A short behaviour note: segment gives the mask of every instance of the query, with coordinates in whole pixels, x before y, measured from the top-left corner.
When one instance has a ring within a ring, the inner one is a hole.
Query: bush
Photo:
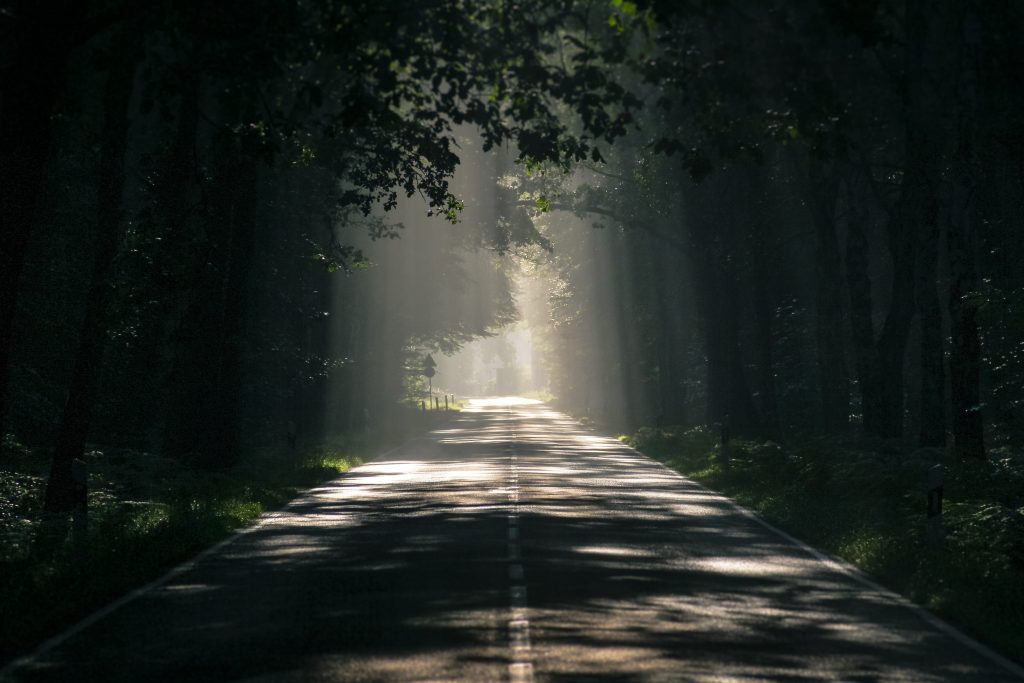
[[[944,522],[947,536],[943,549],[929,548],[926,539],[926,494],[924,485],[928,469],[945,458],[943,452],[930,448],[907,453],[882,443],[858,448],[825,440],[807,440],[782,446],[770,441],[735,440],[729,445],[727,459],[710,429],[644,428],[629,437],[622,437],[625,442],[746,506],[804,541],[844,558],[915,601],[934,610],[1017,661],[1024,661],[1024,459],[1004,452],[989,462],[956,462],[946,466]]]
[[[0,587],[0,660],[28,650],[42,638],[135,586],[148,581],[165,568],[183,560],[257,518],[265,510],[283,505],[305,488],[334,477],[362,461],[357,453],[366,452],[363,443],[352,440],[317,445],[297,457],[270,449],[249,452],[235,468],[225,472],[200,474],[177,461],[139,451],[87,452],[90,488],[87,526],[77,526],[65,516],[47,520],[42,513],[43,476],[49,463],[45,453],[11,449],[0,475],[0,571],[5,578]]]

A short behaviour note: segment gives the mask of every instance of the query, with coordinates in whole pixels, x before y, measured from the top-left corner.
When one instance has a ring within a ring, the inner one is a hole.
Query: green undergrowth
[[[1007,453],[992,453],[989,462],[955,462],[932,448],[905,454],[896,449],[853,447],[822,440],[807,440],[782,446],[772,442],[734,440],[728,447],[728,459],[709,429],[644,428],[632,436],[621,437],[625,442],[714,490],[719,491],[805,542],[849,561],[888,586],[950,621],[1009,657],[1024,663],[1024,457]],[[928,467],[945,460],[944,545],[935,548],[927,543],[925,478]]]
[[[216,472],[197,472],[178,461],[145,452],[126,450],[93,450],[86,455],[89,475],[89,511],[86,525],[67,519],[45,520],[40,505],[49,461],[46,452],[24,448],[8,437],[0,469],[0,615],[0,662],[28,651],[39,642],[125,592],[156,578],[164,571],[249,524],[266,511],[283,506],[306,489],[336,477],[370,457],[440,423],[442,416],[409,414],[390,423],[387,430],[308,445],[293,453],[281,448],[264,448],[245,453],[233,468]]]
[[[553,404],[556,403],[557,399],[548,389],[540,389],[518,394],[523,398],[538,400],[545,403],[549,403]]]
[[[403,406],[407,411],[418,412],[432,419],[438,419],[437,415],[442,415],[446,413],[457,413],[461,411],[469,405],[469,399],[458,399],[452,396],[446,408],[443,395],[438,396],[438,407],[435,408],[432,400],[428,402],[427,400],[420,396],[414,396],[408,397],[403,401]]]

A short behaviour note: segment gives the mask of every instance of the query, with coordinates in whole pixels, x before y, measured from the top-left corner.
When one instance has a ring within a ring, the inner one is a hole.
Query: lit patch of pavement
[[[877,590],[766,528],[728,502],[609,438],[600,437],[536,401],[500,398],[474,402],[446,427],[315,489],[236,538],[93,618],[5,675],[15,681],[472,681],[632,683],[642,681],[1020,681],[1020,677],[951,630],[942,631],[886,591]]]

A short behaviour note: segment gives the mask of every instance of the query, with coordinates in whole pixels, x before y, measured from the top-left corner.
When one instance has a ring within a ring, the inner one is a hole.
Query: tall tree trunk
[[[122,200],[125,178],[124,162],[129,124],[128,111],[133,92],[136,67],[141,51],[141,34],[132,27],[128,27],[113,41],[112,48],[120,58],[112,64],[105,89],[104,102],[105,117],[103,126],[98,174],[96,241],[84,319],[81,326],[74,366],[46,489],[45,508],[53,513],[85,508],[85,486],[75,486],[72,476],[72,462],[82,456],[91,420],[102,362],[114,263],[121,235]]]
[[[942,311],[936,287],[939,233],[938,212],[934,189],[929,186],[919,240],[916,273],[915,297],[920,327],[920,391],[919,446],[943,448],[946,440],[945,417],[945,382],[942,319]]]
[[[845,247],[845,258],[847,285],[850,302],[850,317],[851,337],[861,400],[862,426],[864,434],[877,436],[881,434],[881,381],[879,373],[879,360],[874,328],[872,287],[869,274],[867,227],[870,221],[870,212],[868,208],[869,182],[866,174],[870,171],[848,165],[845,177],[847,205],[847,239]]]
[[[906,45],[905,91],[906,101],[906,166],[900,210],[902,229],[917,238],[914,295],[920,330],[920,421],[919,442],[921,446],[944,447],[946,439],[944,349],[942,311],[937,292],[937,267],[939,235],[939,196],[942,184],[941,171],[950,152],[944,123],[947,97],[942,75],[950,68],[944,61],[949,49],[950,5],[935,7],[923,0],[907,0],[905,17]]]
[[[812,203],[816,233],[815,264],[816,288],[816,335],[817,341],[819,394],[822,410],[822,425],[827,433],[844,433],[848,427],[850,398],[849,377],[846,366],[844,335],[844,320],[841,289],[842,266],[836,227],[836,208],[839,185],[838,176],[832,167],[824,168],[808,163],[808,179],[812,186]]]
[[[756,264],[756,282],[754,294],[755,340],[757,362],[756,383],[763,432],[766,437],[778,438],[781,432],[775,383],[775,369],[773,353],[773,337],[772,332],[773,310],[769,296],[769,281],[767,260],[762,256]],[[757,251],[763,255],[765,251],[763,245]]]
[[[242,157],[230,172],[230,179],[226,194],[229,201],[225,212],[230,226],[230,244],[224,283],[224,305],[218,365],[218,380],[212,405],[213,451],[206,453],[206,466],[227,466],[235,463],[240,453],[242,373],[245,310],[251,266],[256,214],[257,196],[256,189],[258,170],[255,160]]]
[[[933,135],[935,111],[929,105],[933,100],[932,82],[927,68],[930,28],[929,8],[925,0],[906,0],[904,17],[906,38],[904,88],[906,118],[904,136],[906,161],[896,213],[887,225],[893,272],[890,306],[878,344],[881,410],[880,435],[889,438],[903,437],[905,388],[904,367],[906,350],[911,323],[916,311],[915,290],[921,291],[918,278],[927,279],[929,274],[917,275],[919,243],[931,219],[936,192],[935,171],[939,140]],[[927,321],[923,329],[934,335],[934,321]],[[934,352],[929,350],[929,365]],[[924,343],[934,344],[934,338]]]
[[[733,206],[720,203],[722,193],[739,194],[749,190],[745,177],[735,168],[705,181],[698,192],[684,185],[688,242],[693,248],[691,273],[704,340],[707,375],[707,418],[710,423],[728,423],[736,434],[758,435],[761,425],[745,375],[740,344],[740,306],[734,249],[736,222],[750,217],[738,215]]]
[[[610,276],[607,280],[611,286],[610,296],[603,300],[613,303],[615,320],[613,330],[617,338],[618,355],[610,360],[618,369],[618,383],[615,387],[615,398],[612,402],[614,417],[611,423],[628,432],[636,429],[638,423],[636,416],[643,409],[633,359],[638,358],[635,351],[637,324],[630,314],[636,295],[633,279],[634,256],[637,249],[636,241],[618,232],[610,259]]]
[[[728,325],[723,323],[721,314],[714,301],[715,284],[718,280],[711,271],[711,267],[694,267],[695,288],[698,299],[698,308],[701,314],[706,364],[706,419],[709,424],[723,423],[729,420],[732,409],[730,397],[730,386],[735,375],[729,365],[733,355],[729,352]],[[719,289],[720,300],[716,303],[723,308],[735,305],[735,297],[724,297]]]
[[[980,395],[981,346],[977,318],[978,308],[971,296],[978,286],[977,265],[977,162],[975,145],[980,43],[982,32],[976,8],[969,2],[961,28],[959,93],[959,104],[952,198],[948,231],[948,255],[950,274],[949,306],[952,342],[950,361],[952,424],[955,453],[962,458],[985,459],[984,429]]]
[[[656,286],[653,295],[656,299],[659,396],[661,421],[663,425],[681,425],[687,423],[685,386],[682,377],[680,357],[685,351],[680,347],[684,344],[678,323],[677,312],[672,309],[670,302],[671,293],[677,291],[678,283],[675,271],[678,267],[674,264],[668,266],[671,258],[679,259],[683,255],[661,250],[653,239],[647,239],[651,251],[652,263],[656,273],[662,274],[661,286]]]
[[[877,341],[873,341],[872,300],[868,273],[866,227],[869,218],[865,200],[871,172],[848,164],[846,178],[849,203],[848,239],[846,247],[847,279],[851,302],[851,330],[861,391],[865,433],[888,438],[903,437],[905,388],[904,367],[909,334],[914,315],[921,313],[922,417],[920,442],[935,445],[941,444],[944,423],[941,406],[944,382],[942,368],[941,308],[935,295],[936,223],[938,140],[934,134],[937,105],[926,62],[929,45],[929,7],[921,0],[906,0],[904,18],[906,29],[904,100],[906,115],[904,139],[906,163],[897,205],[887,224],[888,249],[893,267],[888,312]]]
[[[896,216],[888,221],[889,249],[892,260],[892,278],[889,309],[877,345],[877,352],[879,363],[879,436],[887,438],[902,438],[904,425],[905,385],[904,368],[909,334],[915,311],[914,298],[915,281],[914,276],[915,250],[918,209],[922,200],[919,178],[914,178],[914,163],[906,174],[902,191],[901,204]],[[911,134],[908,139],[913,143],[918,136]]]
[[[207,233],[203,265],[193,286],[186,312],[178,330],[164,451],[203,469],[219,469],[234,464],[239,453],[241,363],[244,311],[251,261],[255,221],[257,164],[232,148],[221,152],[222,161],[209,188],[210,208],[206,221]]]
[[[10,33],[19,39],[12,47],[12,58],[6,68],[0,96],[0,230],[4,237],[0,241],[0,449],[3,440],[13,323],[17,307],[19,284],[29,237],[36,217],[37,204],[50,149],[52,112],[64,85],[67,66],[87,4],[77,0],[22,0],[14,8],[16,26]]]
[[[326,434],[326,416],[323,407],[327,405],[329,384],[333,380],[329,371],[325,370],[325,376],[319,376],[309,384],[304,393],[302,415],[292,415],[288,418],[301,426],[302,433],[313,439],[320,438]],[[332,349],[327,318],[311,318],[308,313],[303,318],[302,324],[307,354],[318,359],[327,359],[337,354],[337,350]],[[315,311],[327,311],[332,308],[329,297],[331,283],[325,270],[312,273],[317,300]]]
[[[733,277],[715,265],[698,265],[694,268],[695,284],[703,325],[705,353],[707,361],[707,418],[710,423],[729,423],[735,432],[751,435],[759,432],[759,426],[746,380],[739,345],[739,302]]]
[[[204,329],[211,339],[217,339],[212,319],[220,300],[219,265],[214,263],[218,252],[210,235],[202,235],[202,228],[212,224],[210,200],[213,193],[208,183],[197,179],[208,176],[196,154],[199,121],[201,82],[197,76],[184,78],[174,135],[158,162],[156,173],[160,180],[153,189],[153,214],[166,238],[161,241],[160,261],[187,265],[155,271],[159,289],[164,290],[167,300],[165,316],[175,320],[169,331],[155,335],[159,344],[169,349],[166,374],[161,390],[164,395],[162,449],[164,454],[187,461],[195,457],[203,431],[200,427],[210,392],[207,382],[214,376],[213,363],[207,360],[210,356],[210,344],[205,343]]]

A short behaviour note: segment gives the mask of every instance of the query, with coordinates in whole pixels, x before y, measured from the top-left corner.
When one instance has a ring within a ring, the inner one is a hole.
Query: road
[[[596,435],[542,404],[521,399],[477,400],[446,428],[414,441],[322,487],[88,623],[6,674],[15,681],[503,681],[630,682],[649,681],[1006,681],[1022,679],[960,635],[933,624],[925,614],[772,531],[725,500],[611,439]]]

